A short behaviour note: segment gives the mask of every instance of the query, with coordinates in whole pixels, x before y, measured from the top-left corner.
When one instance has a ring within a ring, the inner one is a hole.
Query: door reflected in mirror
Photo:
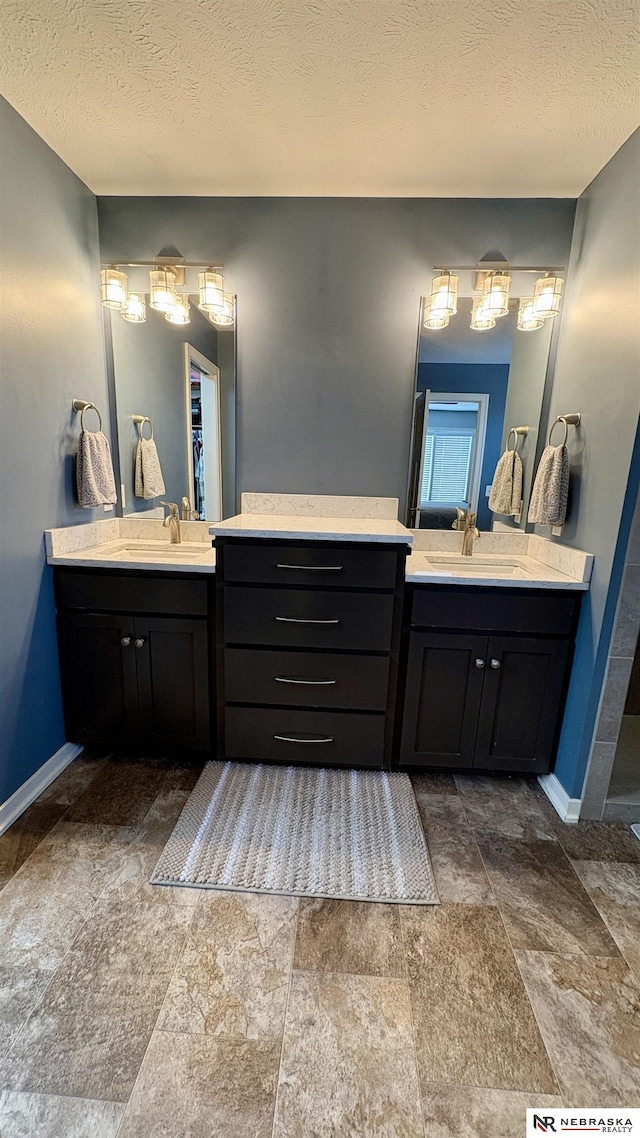
[[[478,528],[487,530],[499,525],[509,528],[524,526],[532,478],[547,367],[552,324],[548,321],[537,331],[521,332],[516,330],[517,299],[513,300],[508,314],[496,322],[495,328],[480,333],[470,328],[472,298],[459,298],[457,318],[445,329],[424,329],[421,303],[408,493],[407,525],[413,528],[451,528],[459,507],[477,514]],[[524,468],[522,511],[520,517],[495,515],[489,510],[488,499],[496,465],[506,445],[510,427],[527,424],[529,433],[518,437],[517,443]]]
[[[187,394],[187,449],[189,492],[190,505],[193,518],[219,520],[222,516],[222,449],[220,403],[220,375],[218,367],[187,343],[185,347],[185,363]]]

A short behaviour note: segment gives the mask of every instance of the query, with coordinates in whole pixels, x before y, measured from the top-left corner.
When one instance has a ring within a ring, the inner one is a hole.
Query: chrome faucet
[[[167,502],[163,502],[161,504],[167,506],[169,510],[169,514],[164,519],[163,524],[164,528],[169,527],[170,533],[170,544],[179,544],[181,540],[179,510],[177,503]]]
[[[463,539],[461,553],[462,556],[472,556],[473,551],[474,538],[480,538],[480,533],[476,524],[477,518],[477,514],[456,506],[456,519],[453,524],[452,528],[463,531]]]

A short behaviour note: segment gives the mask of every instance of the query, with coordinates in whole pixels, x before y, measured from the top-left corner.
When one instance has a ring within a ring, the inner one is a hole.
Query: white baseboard
[[[581,799],[570,798],[567,792],[554,773],[538,776],[538,781],[544,792],[563,822],[570,824],[576,824],[579,819],[581,804]]]
[[[56,752],[0,806],[0,835],[4,833],[74,759],[83,751],[83,746],[76,744],[66,743]]]

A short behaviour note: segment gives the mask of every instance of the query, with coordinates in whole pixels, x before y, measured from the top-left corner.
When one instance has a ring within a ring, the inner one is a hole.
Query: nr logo
[[[533,1123],[534,1129],[546,1133],[556,1133],[555,1122],[553,1116],[542,1116],[535,1114],[533,1116]]]

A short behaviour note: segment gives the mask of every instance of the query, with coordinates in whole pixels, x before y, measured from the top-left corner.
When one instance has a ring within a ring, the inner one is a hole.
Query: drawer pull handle
[[[318,566],[298,565],[282,563],[277,563],[277,568],[281,569],[298,570],[321,571],[339,571],[343,570],[344,566]]]
[[[297,623],[319,625],[335,625],[340,623],[340,619],[322,619],[324,620],[301,618],[293,618],[282,616],[276,616],[274,620],[281,622]]]
[[[497,670],[501,667],[501,663],[500,659],[492,658],[490,662],[490,665],[492,669]]]
[[[279,741],[284,741],[296,743],[313,744],[331,743],[335,740],[333,737],[313,738],[303,738],[279,735],[275,734],[273,738]]]
[[[136,648],[139,649],[143,647],[145,643],[145,638],[141,637],[135,639],[134,643]]]
[[[284,683],[302,685],[319,686],[334,685],[338,682],[334,679],[324,679],[320,680],[301,679],[275,676],[275,681]]]
[[[481,669],[485,667],[486,662],[485,660],[480,658],[476,658],[475,660],[475,664],[476,668]]]
[[[126,647],[130,646],[131,642],[131,636],[125,636],[121,638],[121,646]]]

